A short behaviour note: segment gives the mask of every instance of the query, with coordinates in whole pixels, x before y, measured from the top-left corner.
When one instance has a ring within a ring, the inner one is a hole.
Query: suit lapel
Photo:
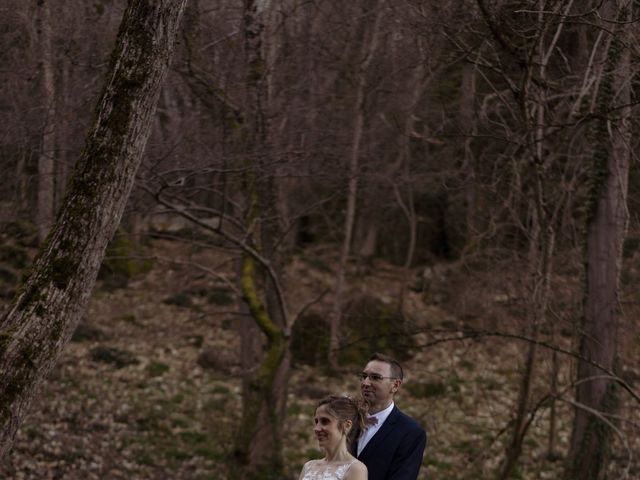
[[[384,444],[384,440],[391,432],[395,423],[398,421],[398,409],[395,405],[394,408],[380,428],[369,441],[362,451],[358,458],[363,457],[371,452],[379,449]]]

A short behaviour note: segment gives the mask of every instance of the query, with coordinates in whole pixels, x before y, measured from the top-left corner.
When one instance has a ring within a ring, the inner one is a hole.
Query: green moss
[[[192,307],[193,303],[190,296],[184,293],[178,293],[167,298],[162,301],[165,304],[169,305],[173,305],[181,307],[187,307],[185,308]]]
[[[251,62],[248,80],[252,85],[256,85],[265,78],[267,68],[266,63],[263,59],[257,58]]]
[[[118,319],[123,321],[126,323],[134,324],[138,324],[137,320],[135,315],[131,314],[126,314],[119,317],[118,318]]]
[[[251,440],[258,425],[258,416],[262,406],[271,402],[271,389],[276,374],[281,363],[288,345],[281,333],[268,336],[268,346],[267,351],[256,374],[249,382],[243,393],[242,421],[235,444],[234,455],[237,466],[246,466],[249,462]],[[282,443],[280,438],[273,437],[274,449],[276,453],[273,458],[261,463],[261,468],[270,465],[269,470],[275,474],[280,474],[283,468],[281,459],[278,452],[283,450],[277,446]],[[274,428],[278,420],[274,409],[269,407],[268,411],[272,432],[276,432],[277,428]],[[265,472],[261,470],[257,474],[261,475]],[[263,478],[250,476],[247,478]],[[276,467],[280,470],[271,470]],[[253,471],[252,475],[257,473]]]
[[[139,360],[130,352],[111,347],[97,346],[90,350],[89,354],[91,359],[96,362],[112,364],[117,368],[121,368],[139,363]]]
[[[78,264],[77,260],[71,256],[62,256],[53,259],[48,273],[55,286],[60,289],[65,289],[68,285],[71,279],[77,270]]]
[[[412,396],[420,398],[430,398],[444,396],[447,392],[447,386],[445,383],[436,381],[437,382],[415,383],[409,382],[403,386]]]
[[[292,404],[290,403],[287,407],[287,416],[290,417],[296,416],[307,411],[309,409],[305,406],[303,406],[298,403],[294,403]]]
[[[170,367],[166,364],[161,362],[155,362],[155,361],[146,366],[146,370],[150,377],[154,377],[161,376],[169,371]]]
[[[0,347],[2,347],[9,343],[12,337],[13,336],[11,332],[7,330],[0,330]]]
[[[0,423],[4,424],[11,414],[11,407],[19,396],[24,392],[25,388],[31,384],[31,380],[34,370],[34,350],[29,346],[20,353],[20,361],[11,372],[10,376],[6,382],[4,390],[0,394]]]
[[[475,368],[475,364],[471,361],[467,359],[463,359],[459,362],[459,366],[463,369],[467,371],[471,371]]]
[[[192,459],[193,455],[191,453],[174,446],[170,446],[166,451],[166,455],[168,459],[173,459],[181,461]]]
[[[24,346],[20,353],[20,357],[22,364],[26,371],[30,371],[34,369],[35,365],[35,361],[34,360],[37,356],[36,352],[31,344],[27,344],[29,345]]]
[[[40,290],[37,285],[21,286],[22,292],[18,292],[19,303],[18,304],[18,308],[23,310],[27,308],[32,304],[40,300],[41,296]]]
[[[134,243],[129,236],[119,231],[108,245],[105,254],[105,258],[101,266],[98,278],[107,282],[110,277],[117,277],[121,279],[128,279],[136,275],[147,273],[153,266],[151,259],[145,259],[135,258],[144,255],[144,250],[141,246]]]
[[[320,450],[316,448],[310,448],[305,451],[304,457],[310,459],[319,459],[323,458],[324,455],[321,450]]]
[[[609,136],[610,108],[614,96],[613,79],[612,73],[617,67],[617,63],[623,48],[619,40],[614,39],[611,44],[605,67],[605,74],[601,83],[596,106],[598,114],[591,126],[589,138],[594,147],[590,168],[589,183],[589,190],[587,198],[587,223],[591,221],[595,215],[598,202],[609,175],[608,162],[610,154],[608,140]]]
[[[269,460],[260,465],[259,470],[248,475],[248,479],[253,480],[281,480],[283,476],[282,473],[284,469],[283,461],[278,458],[270,458]]]
[[[78,263],[74,257],[70,256],[59,256],[50,261],[48,267],[39,272],[31,268],[27,274],[27,278],[23,283],[18,293],[19,302],[18,308],[25,310],[35,303],[41,301],[43,290],[52,282],[56,288],[65,289],[77,271]],[[46,313],[43,306],[36,306],[36,314],[41,316]]]
[[[40,432],[36,429],[32,427],[28,427],[25,431],[27,438],[31,441],[32,441],[40,437],[42,437],[41,436]]]
[[[180,432],[179,436],[181,441],[188,444],[194,445],[203,444],[207,442],[208,438],[207,434],[202,432],[194,431],[183,431],[185,432]]]
[[[454,471],[454,465],[449,462],[443,460],[439,460],[428,456],[425,456],[423,460],[423,465],[433,467],[438,470],[439,473],[444,472],[450,472]]]
[[[225,395],[230,393],[229,389],[226,385],[218,384],[214,386],[214,387],[211,391],[211,393],[216,394],[223,394]]]
[[[207,444],[198,445],[194,450],[195,455],[206,458],[210,460],[216,461],[220,462],[226,460],[227,456],[226,456],[225,452],[221,452],[215,449],[212,445]]]
[[[362,296],[351,301],[345,310],[341,329],[341,333],[343,337],[342,346],[338,354],[338,364],[356,365],[363,366],[371,353],[377,351],[384,352],[402,361],[407,360],[411,356],[416,342],[406,329],[406,320],[398,310],[392,305],[387,305],[374,297]]]
[[[13,337],[13,330],[0,330],[0,358],[2,358],[7,348]]]
[[[242,268],[241,281],[243,297],[249,309],[254,320],[262,332],[270,339],[278,335],[281,331],[273,322],[266,311],[261,301],[255,281],[256,267],[254,259],[247,254],[242,257]]]

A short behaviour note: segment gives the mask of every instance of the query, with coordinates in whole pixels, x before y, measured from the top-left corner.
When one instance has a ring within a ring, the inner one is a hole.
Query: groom
[[[361,383],[361,393],[369,408],[367,418],[367,426],[352,447],[355,456],[367,466],[370,480],[416,480],[421,465],[426,443],[426,432],[417,422],[397,408],[394,403],[394,396],[402,384],[403,372],[401,365],[393,359],[380,353],[376,353],[370,357],[363,371],[359,376]]]

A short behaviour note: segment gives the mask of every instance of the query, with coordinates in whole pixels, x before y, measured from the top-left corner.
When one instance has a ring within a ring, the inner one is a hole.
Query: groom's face
[[[366,365],[363,371],[367,376],[360,384],[362,396],[369,406],[369,413],[376,413],[389,406],[400,385],[400,380],[392,378],[391,367],[388,363],[376,360],[372,360]]]

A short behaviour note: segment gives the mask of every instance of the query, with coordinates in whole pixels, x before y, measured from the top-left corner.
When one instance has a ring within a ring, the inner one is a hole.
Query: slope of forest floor
[[[233,266],[224,257],[209,251],[188,251],[178,243],[155,240],[153,269],[130,280],[126,288],[113,289],[104,284],[97,285],[89,310],[53,372],[49,375],[17,436],[12,452],[0,467],[0,479],[231,479],[226,467],[240,414],[240,372],[236,306],[225,289],[225,278],[231,278]],[[424,291],[407,291],[404,307],[422,333],[415,334],[415,355],[407,363],[407,379],[396,403],[424,424],[429,433],[429,442],[420,479],[435,478],[441,480],[494,478],[509,438],[509,424],[514,414],[526,343],[498,337],[463,339],[454,329],[474,318],[473,312],[481,311],[502,322],[501,312],[488,312],[491,305],[508,303],[508,295],[500,293],[482,299],[467,285],[468,304],[459,304],[464,295],[442,292],[433,295],[447,295],[458,309],[449,309],[425,300]],[[300,366],[294,369],[290,385],[284,444],[288,478],[296,478],[303,461],[319,454],[312,432],[313,405],[327,393],[357,394],[356,365],[334,374],[318,367]],[[533,418],[515,479],[555,479],[559,477],[570,430],[570,404],[566,402],[555,402],[555,433],[550,436],[550,404],[543,402]],[[303,308],[335,280],[330,270],[296,257],[288,273],[294,312]],[[402,271],[384,263],[368,269],[358,283],[370,295],[389,302],[397,294]],[[639,451],[638,434],[619,442],[616,459],[620,469],[628,468],[629,478],[640,478],[637,460],[628,464],[628,452]],[[548,352],[541,352],[532,393],[535,402],[545,398],[552,358]],[[638,424],[638,408],[625,405],[622,411],[629,425]],[[561,361],[559,383],[566,386],[570,365]],[[328,297],[319,302],[319,309],[329,308]],[[465,318],[456,317],[452,312],[464,312]],[[635,432],[623,425],[624,432]]]

